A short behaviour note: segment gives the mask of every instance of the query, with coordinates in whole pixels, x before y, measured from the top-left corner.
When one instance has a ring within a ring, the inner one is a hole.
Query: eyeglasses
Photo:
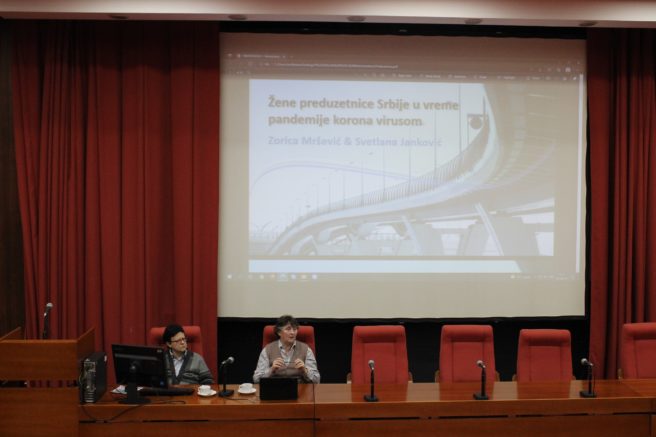
[[[174,343],[187,342],[187,338],[183,337],[181,338],[176,340],[172,340],[169,342]]]

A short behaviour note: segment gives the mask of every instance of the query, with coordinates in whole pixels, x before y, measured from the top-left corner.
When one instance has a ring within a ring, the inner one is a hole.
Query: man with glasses
[[[299,325],[298,321],[291,315],[282,315],[275,324],[275,332],[279,339],[265,346],[261,352],[253,378],[254,383],[258,383],[262,377],[299,376],[302,382],[320,383],[320,377],[315,356],[307,344],[296,339]]]
[[[171,324],[166,327],[163,334],[163,341],[167,344],[169,352],[166,360],[168,381],[169,385],[186,384],[191,384],[208,385],[213,383],[213,378],[211,373],[202,356],[189,350],[187,346],[187,340],[182,326],[175,324]]]

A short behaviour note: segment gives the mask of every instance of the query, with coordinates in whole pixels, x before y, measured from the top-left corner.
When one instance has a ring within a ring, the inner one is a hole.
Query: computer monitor
[[[139,397],[137,391],[137,386],[145,386],[159,388],[168,388],[164,348],[152,346],[117,344],[112,344],[112,350],[116,379],[117,383],[126,385],[127,398],[120,401],[121,403],[132,404],[139,404],[151,402],[146,397]]]

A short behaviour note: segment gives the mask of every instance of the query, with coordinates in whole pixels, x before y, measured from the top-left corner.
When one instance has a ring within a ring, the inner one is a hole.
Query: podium
[[[50,436],[59,435],[78,436],[79,387],[71,383],[79,379],[81,360],[93,353],[95,346],[94,329],[90,329],[78,338],[69,340],[24,340],[22,328],[17,328],[0,338],[0,381],[27,381],[26,385],[22,387],[0,386],[0,429],[3,436],[45,435]],[[64,381],[62,387],[47,387],[43,384],[33,384],[32,381]]]

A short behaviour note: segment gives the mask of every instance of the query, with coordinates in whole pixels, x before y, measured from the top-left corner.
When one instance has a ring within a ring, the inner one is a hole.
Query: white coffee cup
[[[242,383],[239,387],[239,391],[248,392],[252,391],[253,387],[253,384],[251,383]]]
[[[211,387],[208,385],[202,385],[198,387],[198,393],[201,395],[210,395],[212,391]]]

